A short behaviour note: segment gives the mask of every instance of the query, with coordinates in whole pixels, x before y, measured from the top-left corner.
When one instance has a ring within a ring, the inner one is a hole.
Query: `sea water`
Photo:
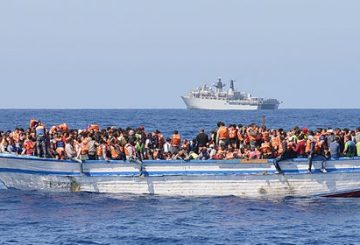
[[[16,190],[5,190],[0,182],[0,244],[360,244],[360,199],[302,198],[287,198],[275,200],[263,199],[256,200],[233,197],[171,197],[97,194],[93,193],[59,193],[27,192]],[[239,112],[229,111],[146,110],[145,110],[0,110],[0,130],[10,130],[16,127],[27,127],[31,118],[40,119],[48,126],[65,122],[72,128],[86,128],[88,124],[97,123],[104,127],[114,126],[123,128],[143,126],[149,131],[157,129],[169,137],[174,129],[179,130],[183,137],[190,139],[195,136],[199,129],[203,128],[208,132],[215,128],[218,121],[245,125],[254,122],[261,125],[263,115],[266,115],[266,125],[271,128],[282,128],[287,129],[297,126],[313,129],[330,127],[353,128],[360,126],[360,110],[291,110]]]

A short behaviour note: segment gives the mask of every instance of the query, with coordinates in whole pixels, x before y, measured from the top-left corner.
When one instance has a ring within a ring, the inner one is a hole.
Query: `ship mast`
[[[221,93],[222,91],[223,93],[223,88],[227,85],[223,83],[222,84],[222,80],[220,76],[217,83],[213,85],[216,89],[217,94]]]

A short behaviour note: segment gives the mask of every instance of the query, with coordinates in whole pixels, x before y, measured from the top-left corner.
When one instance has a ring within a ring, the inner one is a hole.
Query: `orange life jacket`
[[[257,137],[256,139],[256,136],[250,134],[250,130],[253,128],[248,128],[247,130],[247,134],[249,138],[250,141],[256,141]]]
[[[83,142],[80,147],[81,147],[80,154],[83,155],[87,155],[89,151],[88,144]]]
[[[91,124],[88,128],[89,131],[94,130],[92,131],[98,132],[99,130],[99,125],[95,124]]]
[[[65,123],[61,124],[56,127],[62,132],[67,132],[68,130],[68,125]]]
[[[237,130],[235,128],[231,127],[230,129],[229,127],[229,138],[231,139],[235,139],[237,136]]]
[[[181,138],[180,134],[173,134],[172,139],[172,146],[174,146],[179,147],[181,143]]]
[[[229,135],[228,136],[228,131],[226,127],[225,126],[221,126],[218,130],[218,134],[219,140],[225,140],[227,139]]]
[[[119,157],[119,155],[114,146],[111,146],[110,149],[111,156],[114,160],[115,159]]]
[[[101,145],[100,144],[97,148],[97,156],[101,157],[102,155],[103,157],[103,146]]]

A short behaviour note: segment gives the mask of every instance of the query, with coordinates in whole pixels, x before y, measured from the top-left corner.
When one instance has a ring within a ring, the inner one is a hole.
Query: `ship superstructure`
[[[233,80],[230,81],[229,89],[225,91],[226,84],[223,83],[220,77],[217,82],[210,87],[206,84],[192,91],[186,96],[181,96],[186,105],[188,109],[197,109],[220,110],[262,110],[267,109],[271,110],[278,109],[280,102],[276,99],[267,99],[255,97],[251,96],[251,94],[244,92],[236,91]]]

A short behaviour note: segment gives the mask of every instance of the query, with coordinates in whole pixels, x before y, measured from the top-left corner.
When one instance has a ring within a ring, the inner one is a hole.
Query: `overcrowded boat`
[[[281,129],[267,129],[264,125],[260,126],[253,124],[246,126],[219,122],[216,129],[208,135],[202,128],[193,140],[183,139],[176,129],[171,137],[165,138],[160,131],[146,132],[144,127],[123,129],[111,127],[102,130],[97,124],[81,130],[72,130],[65,124],[54,126],[47,129],[42,122],[32,119],[28,129],[17,128],[13,131],[0,132],[0,186],[10,189],[56,191],[169,195],[172,196],[218,196],[231,195],[255,198],[263,197],[270,198],[291,196],[298,197],[320,196],[333,197],[351,197],[360,196],[360,128],[355,130],[345,129],[318,129],[314,131],[306,128],[295,127],[289,131]]]

